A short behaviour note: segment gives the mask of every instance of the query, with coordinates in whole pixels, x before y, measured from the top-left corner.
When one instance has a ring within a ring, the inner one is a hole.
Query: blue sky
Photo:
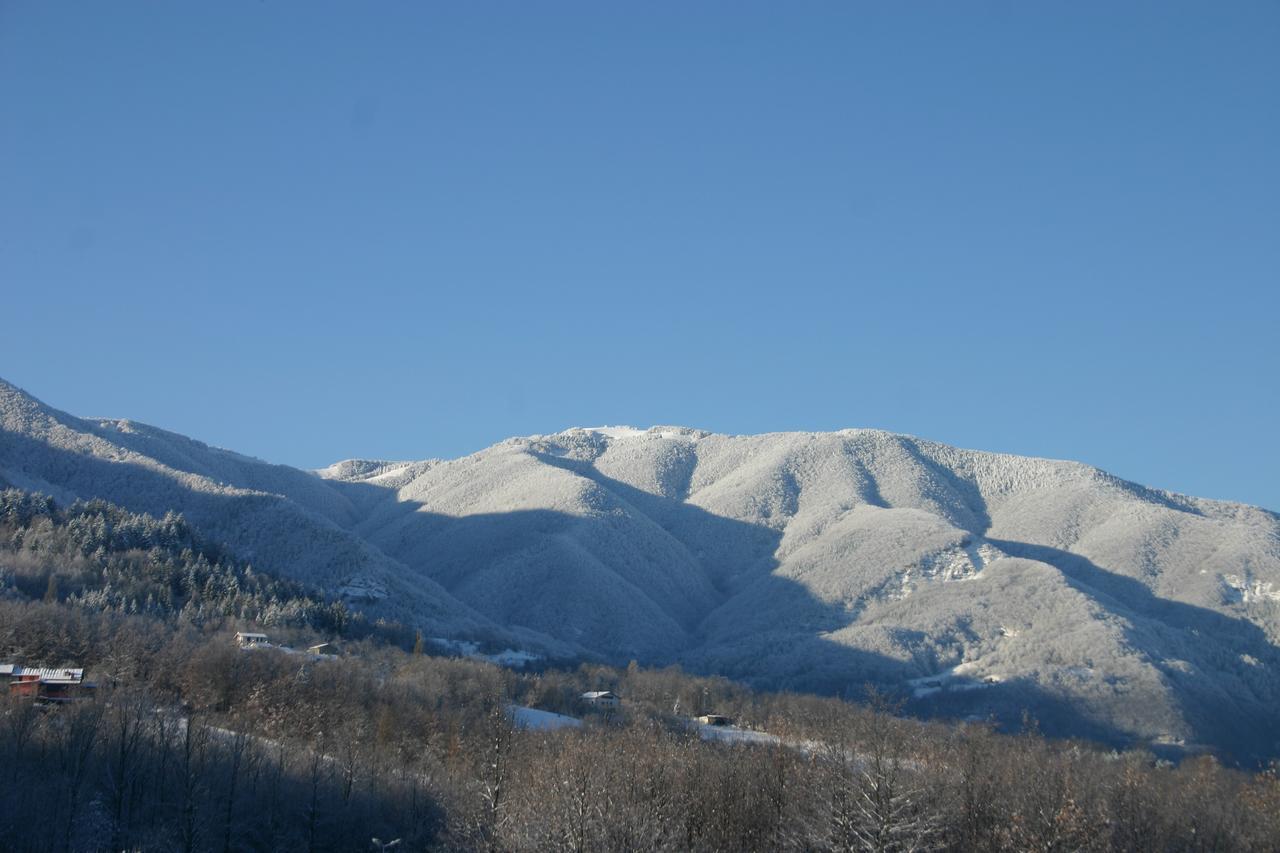
[[[347,456],[406,458],[461,455],[507,436],[606,423],[677,423],[728,432],[875,426],[975,448],[1079,459],[1151,485],[1280,508],[1277,311],[1280,297],[1280,7],[1277,3],[535,3],[13,3],[0,5],[0,375],[74,414],[131,417],[275,461],[314,467]]]

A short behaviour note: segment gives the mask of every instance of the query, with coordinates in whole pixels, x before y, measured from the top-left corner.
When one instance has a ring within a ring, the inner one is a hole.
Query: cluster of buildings
[[[609,712],[619,709],[621,705],[621,698],[611,691],[591,691],[580,694],[580,702],[586,709]],[[694,718],[694,721],[706,726],[723,727],[729,727],[733,725],[733,721],[730,717],[717,714],[707,713]]]
[[[85,680],[85,670],[80,667],[35,667],[14,663],[0,664],[0,692],[7,689],[9,696],[29,698],[43,705],[57,705],[91,697],[97,686],[94,682]],[[270,646],[267,635],[259,633],[241,632],[235,635],[235,641],[242,648],[263,647]],[[325,657],[339,654],[339,650],[331,643],[322,643],[309,647],[306,652],[315,657]]]
[[[44,704],[57,704],[69,702],[90,696],[97,685],[84,680],[84,669],[71,667],[59,668],[29,667],[18,664],[0,664],[0,683],[6,682],[10,695],[31,698]]]
[[[296,653],[296,650],[289,647],[272,644],[266,634],[253,632],[237,632],[234,636],[234,641],[241,649],[264,648],[271,647],[287,653]],[[339,655],[340,651],[334,643],[324,642],[307,647],[306,653],[316,657],[326,657]]]
[[[84,668],[69,667],[57,668],[29,667],[18,664],[0,664],[0,686],[7,682],[9,695],[31,698],[43,704],[57,704],[75,701],[92,695],[97,684],[84,680]],[[608,713],[621,708],[621,697],[610,691],[591,691],[580,694],[580,701],[586,709]],[[265,633],[239,632],[234,635],[234,642],[242,649],[274,647],[284,652],[298,654],[295,650],[282,646],[273,646]],[[306,653],[315,658],[334,656],[341,653],[332,643],[321,643],[308,648]],[[697,722],[712,726],[727,726],[733,724],[730,719],[720,715],[706,714],[697,718]]]

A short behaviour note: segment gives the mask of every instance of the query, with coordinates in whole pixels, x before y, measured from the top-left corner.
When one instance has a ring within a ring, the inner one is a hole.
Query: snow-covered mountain
[[[727,437],[679,427],[582,429],[509,440],[458,460],[414,462],[347,461],[313,473],[263,463],[139,424],[73,419],[0,382],[0,479],[63,497],[99,495],[138,510],[180,509],[201,527],[268,568],[345,591],[439,631],[503,628],[545,648],[654,663],[673,662],[771,687],[849,693],[870,682],[904,693],[918,712],[1015,719],[1028,707],[1047,731],[1113,738],[1213,743],[1241,754],[1280,754],[1280,516],[1262,509],[1146,489],[1082,464],[970,451],[874,430]]]
[[[100,497],[134,511],[161,515],[170,510],[182,512],[206,535],[226,545],[261,568],[299,579],[383,613],[444,633],[486,631],[497,626],[458,601],[427,576],[404,566],[349,531],[361,515],[348,497],[312,473],[247,457],[149,426],[125,420],[77,418],[51,408],[0,379],[0,480],[16,487],[43,492],[66,503],[77,498]]]

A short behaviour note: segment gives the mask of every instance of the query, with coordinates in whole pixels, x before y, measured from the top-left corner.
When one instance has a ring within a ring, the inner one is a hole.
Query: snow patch
[[[577,728],[582,726],[582,721],[576,718],[530,707],[514,705],[508,705],[506,711],[516,727],[525,730],[550,731],[568,728]]]
[[[384,586],[366,577],[353,577],[337,589],[338,596],[354,602],[376,602],[387,598],[387,592]]]
[[[917,564],[908,567],[899,575],[897,588],[886,590],[886,597],[892,600],[901,600],[911,595],[920,583],[964,581],[980,579],[983,570],[988,564],[1006,556],[1002,551],[986,542],[975,544],[968,541],[922,558]]]
[[[514,669],[519,669],[530,663],[541,660],[543,656],[526,651],[508,648],[493,654],[485,654],[480,652],[479,644],[473,641],[459,640],[432,637],[426,639],[433,644],[449,652],[473,659],[482,660],[501,666]]]
[[[1004,681],[1004,676],[992,673],[980,674],[982,667],[980,661],[974,660],[961,663],[939,673],[907,680],[906,684],[910,687],[915,698],[922,698],[944,692],[962,692],[991,687]]]
[[[782,742],[778,736],[762,732],[744,729],[734,726],[717,726],[700,723],[696,723],[701,740],[764,745],[774,745]]]
[[[1280,601],[1280,590],[1275,589],[1273,582],[1265,582],[1256,580],[1251,577],[1243,578],[1237,575],[1225,575],[1221,578],[1223,585],[1223,596],[1227,603],[1250,603],[1254,601]]]
[[[527,664],[540,660],[542,656],[521,650],[506,649],[493,655],[481,655],[482,658],[498,665],[510,668],[522,668]]]
[[[946,550],[922,561],[920,568],[923,579],[931,581],[936,580],[946,581],[967,580],[977,577],[987,563],[996,558],[999,552],[990,545],[975,546],[971,543],[966,543],[960,546]]]

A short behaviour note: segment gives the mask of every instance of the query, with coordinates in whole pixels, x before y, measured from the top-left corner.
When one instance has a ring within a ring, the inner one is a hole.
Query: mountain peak
[[[646,438],[679,439],[696,439],[711,436],[710,432],[693,428],[678,426],[661,426],[657,425],[644,429],[626,425],[606,425],[594,427],[572,427],[562,431],[556,435],[571,435],[596,434],[612,440],[624,440]]]

